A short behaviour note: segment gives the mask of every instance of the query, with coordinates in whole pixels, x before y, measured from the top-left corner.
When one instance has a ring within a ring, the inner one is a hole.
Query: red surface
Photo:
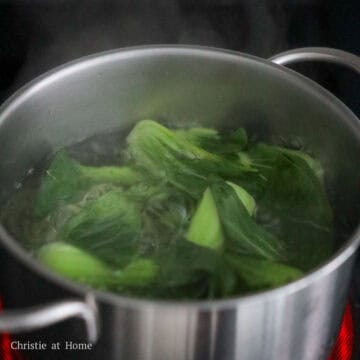
[[[336,342],[334,350],[329,360],[351,360],[354,348],[354,328],[352,312],[351,306],[348,304],[345,310],[343,321],[339,334],[338,338]]]
[[[343,321],[335,347],[332,354],[328,360],[352,360],[352,355],[354,347],[354,326],[351,305],[348,304],[345,310]],[[11,349],[11,337],[7,334],[0,334],[0,360],[24,360],[20,353]],[[3,307],[1,296],[0,299],[0,313]]]
[[[11,349],[11,338],[9,334],[4,333],[0,333],[0,360],[22,360],[22,356],[17,352],[16,351]],[[3,307],[2,299],[0,296],[0,312],[2,311]]]

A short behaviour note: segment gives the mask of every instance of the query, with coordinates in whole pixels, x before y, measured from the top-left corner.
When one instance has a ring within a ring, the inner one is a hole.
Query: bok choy
[[[181,128],[169,128],[153,120],[144,120],[137,123],[124,137],[124,141],[113,154],[123,154],[96,166],[81,163],[72,156],[73,150],[65,148],[54,154],[47,169],[40,173],[38,188],[22,188],[26,196],[14,195],[0,216],[12,231],[24,213],[32,220],[26,222],[26,229],[19,237],[28,236],[26,244],[33,244],[33,250],[37,259],[54,271],[74,281],[78,281],[90,286],[130,296],[170,299],[208,299],[230,297],[280,286],[297,279],[329,257],[332,251],[333,235],[333,215],[325,187],[326,173],[318,159],[306,152],[278,145],[255,141],[243,128],[230,130],[199,127]]]

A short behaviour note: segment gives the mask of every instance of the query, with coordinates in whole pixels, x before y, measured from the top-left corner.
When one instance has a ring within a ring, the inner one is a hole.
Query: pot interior
[[[259,139],[293,138],[299,140],[319,158],[326,171],[326,183],[334,209],[338,247],[346,240],[356,228],[360,214],[360,167],[357,163],[357,156],[360,152],[360,128],[351,112],[337,100],[320,87],[292,72],[253,58],[232,53],[206,49],[166,47],[160,48],[147,48],[113,52],[91,57],[63,67],[46,75],[21,91],[3,106],[0,117],[0,204],[5,203],[29,170],[40,163],[50,153],[100,132],[127,129],[141,119],[153,119],[171,124],[196,125],[231,128],[243,126]]]

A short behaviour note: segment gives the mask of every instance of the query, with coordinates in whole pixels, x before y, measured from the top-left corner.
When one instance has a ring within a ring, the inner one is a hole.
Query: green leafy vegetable
[[[83,282],[91,286],[102,287],[106,287],[111,283],[112,273],[110,268],[105,263],[100,261],[96,258],[80,249],[71,245],[61,242],[53,242],[53,243],[45,245],[38,250],[37,257],[42,263],[50,268],[54,271],[72,280]]]
[[[247,135],[244,129],[240,128],[235,131],[225,135],[220,135],[217,130],[209,128],[198,128],[194,128],[186,129],[175,130],[175,134],[179,137],[186,140],[195,145],[208,151],[219,154],[235,154],[242,150],[247,144]]]
[[[175,130],[174,132],[179,139],[185,140],[201,148],[209,150],[209,149],[213,148],[214,144],[218,144],[220,137],[217,130],[209,128],[205,128],[193,127],[195,128],[183,129]]]
[[[60,232],[60,238],[69,242],[97,256],[104,261],[121,266],[127,264],[137,252],[137,245],[138,239],[141,229],[141,218],[140,211],[136,204],[131,201],[120,191],[110,191],[87,205],[76,215],[69,219]]]
[[[207,188],[204,193],[202,198],[191,220],[189,229],[186,236],[188,240],[198,245],[208,247],[217,250],[221,250],[224,242],[224,237],[218,213],[210,188]]]
[[[131,263],[121,270],[118,270],[115,274],[116,282],[117,286],[128,287],[126,286],[135,287],[140,287],[147,286],[152,283],[153,283],[158,273],[159,268],[152,259],[139,258],[132,261]]]
[[[102,161],[113,166],[90,166],[82,164],[67,155],[74,153],[74,148],[62,150],[55,155],[38,188],[38,179],[20,190],[8,204],[0,215],[10,231],[20,238],[24,238],[27,247],[35,250],[37,258],[59,274],[88,285],[130,296],[169,299],[207,299],[231,297],[250,292],[273,288],[297,279],[329,257],[332,251],[333,236],[332,211],[325,189],[325,172],[317,158],[301,151],[249,140],[243,127],[234,131],[197,127],[182,129],[170,129],[154,121],[142,120],[132,129],[126,140],[127,147],[107,157],[101,154]],[[100,159],[91,152],[92,146],[80,146],[75,149],[86,148],[86,159]],[[76,152],[76,158],[85,158]]]
[[[135,163],[146,171],[147,175],[156,179],[164,179],[179,189],[198,199],[202,194],[206,186],[206,180],[210,174],[216,174],[222,177],[241,177],[245,171],[249,171],[249,169],[242,167],[241,163],[237,161],[232,161],[213,153],[207,151],[178,136],[174,132],[155,122],[150,120],[143,120],[136,125],[128,137],[129,151]]]
[[[91,167],[89,166],[79,165],[80,170],[82,175],[89,180],[92,184],[109,183],[116,185],[130,186],[138,183],[142,180],[140,174],[130,167],[128,166],[117,167],[113,166]]]
[[[291,158],[298,157],[304,161],[306,162],[309,167],[314,173],[320,181],[323,181],[324,174],[324,170],[318,160],[313,158],[309,155],[301,151],[284,148],[276,147],[276,148],[280,151],[285,155],[289,155]]]
[[[332,211],[324,189],[314,170],[300,157],[287,154],[280,157],[274,166],[274,170],[268,180],[268,184],[259,202],[259,214],[265,214],[268,221],[263,221],[263,225],[276,236],[286,240],[288,262],[305,270],[309,270],[329,257],[332,251]]]
[[[219,180],[212,183],[211,188],[224,230],[229,240],[228,248],[236,252],[244,254],[254,255],[273,260],[277,260],[282,258],[282,243],[275,237],[255,222],[251,217],[234,189],[224,181]]]
[[[81,165],[67,155],[65,151],[59,151],[56,155],[46,173],[38,193],[35,211],[38,217],[43,217],[47,215],[57,207],[60,203],[69,203],[78,200],[90,186],[103,183],[111,183],[117,185],[123,185],[130,186],[140,181],[140,176],[133,170],[129,167],[91,167]]]
[[[259,197],[268,185],[268,180],[276,170],[276,164],[286,157],[292,159],[301,159],[306,162],[309,167],[319,180],[323,182],[323,177],[324,171],[319,161],[305,153],[297,150],[288,149],[283,147],[265,144],[266,143],[255,143],[247,152],[243,151],[239,152],[238,155],[239,160],[243,166],[255,170],[247,176],[247,178],[243,179],[242,184],[255,198]]]
[[[253,197],[244,189],[238,185],[233,183],[229,181],[225,182],[231,186],[236,193],[239,199],[245,207],[251,217],[255,213],[256,203]]]
[[[250,256],[244,256],[227,254],[226,259],[231,267],[238,275],[243,283],[250,290],[258,290],[272,288],[283,285],[299,278],[304,274],[302,272],[295,268],[278,263],[263,259]]]
[[[83,176],[77,163],[68,157],[64,151],[60,151],[52,162],[43,180],[37,195],[37,201],[35,207],[35,212],[37,216],[44,217],[56,208],[61,202],[70,202],[80,198],[82,196],[83,192],[90,184],[88,179]]]
[[[221,259],[217,252],[207,247],[199,246],[183,238],[174,243],[163,247],[157,257],[157,262],[160,266],[159,283],[161,288],[160,291],[162,295],[166,297],[170,296],[183,297],[187,294],[180,295],[185,287],[203,282],[202,290],[203,296],[208,290],[208,279],[216,274],[221,263]]]

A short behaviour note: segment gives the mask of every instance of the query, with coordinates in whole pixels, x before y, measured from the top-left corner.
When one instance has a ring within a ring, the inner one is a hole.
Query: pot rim
[[[332,94],[314,81],[290,69],[261,58],[232,50],[203,46],[169,45],[136,46],[110,50],[82,57],[54,68],[37,77],[23,86],[7,99],[0,107],[0,128],[10,113],[35,92],[39,91],[49,83],[60,80],[63,76],[67,76],[76,71],[109,61],[112,62],[126,58],[146,55],[173,54],[180,53],[184,55],[196,55],[211,58],[217,57],[229,61],[238,63],[245,62],[252,62],[271,69],[287,77],[287,81],[301,85],[314,96],[327,103],[345,119],[346,125],[353,130],[354,135],[360,143],[360,122],[351,110]],[[55,273],[34,259],[5,229],[0,222],[0,241],[15,257],[32,270],[46,279],[69,291],[75,292],[84,297],[91,293],[95,295],[96,299],[127,308],[135,308],[144,306],[156,308],[186,308],[193,310],[204,310],[227,309],[242,304],[258,301],[262,302],[274,297],[289,295],[298,292],[329,274],[346,262],[356,251],[360,243],[360,224],[346,242],[324,263],[320,265],[299,279],[277,288],[226,299],[187,301],[148,299],[128,297],[105,291],[94,289],[67,279]]]

